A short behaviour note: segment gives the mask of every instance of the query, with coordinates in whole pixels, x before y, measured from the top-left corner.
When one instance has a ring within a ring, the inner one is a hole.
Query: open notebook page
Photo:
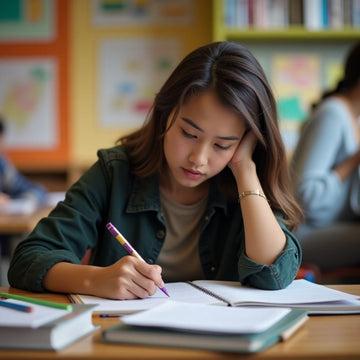
[[[157,291],[153,296],[143,299],[129,300],[114,300],[101,298],[93,296],[81,295],[71,295],[71,297],[76,303],[95,304],[99,305],[94,309],[94,313],[107,314],[124,314],[136,312],[152,308],[157,305],[167,302],[169,298],[162,293],[158,288]],[[184,302],[208,304],[218,304],[222,302],[202,291],[200,291],[188,283],[182,282],[176,282],[174,283],[168,283],[164,285],[170,295],[170,299]]]
[[[250,287],[242,286],[238,283],[234,282],[220,281],[210,281],[204,280],[194,281],[193,283],[209,291],[220,295],[233,305],[250,305],[255,303],[264,304],[280,304],[285,305],[321,303],[343,301],[356,301],[358,296],[335,290],[322,285],[316,284],[302,279],[295,280],[286,288],[279,290],[262,290]]]
[[[171,298],[167,298],[159,289],[155,295],[144,299],[130,300],[110,300],[92,296],[76,295],[71,295],[71,297],[76,303],[95,304],[99,304],[93,313],[108,314],[127,314],[148,309],[165,302],[169,300],[173,300],[194,303],[227,305],[229,303],[234,306],[247,305],[258,305],[296,307],[310,311],[312,314],[321,313],[360,313],[360,301],[356,295],[352,295],[300,279],[292,282],[287,288],[279,290],[265,290],[243,286],[236,282],[199,280],[191,283],[207,290],[210,293],[216,294],[225,300],[222,301],[208,294],[194,286],[184,282],[170,283],[166,283],[165,286]]]

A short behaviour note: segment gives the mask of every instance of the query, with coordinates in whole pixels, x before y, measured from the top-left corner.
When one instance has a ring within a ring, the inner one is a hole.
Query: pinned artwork
[[[99,70],[98,74],[99,84],[99,94],[98,115],[100,123],[104,128],[115,127],[137,127],[143,123],[152,105],[156,93],[168,77],[180,59],[180,50],[179,41],[175,39],[129,39],[127,40],[104,40],[99,46]]]

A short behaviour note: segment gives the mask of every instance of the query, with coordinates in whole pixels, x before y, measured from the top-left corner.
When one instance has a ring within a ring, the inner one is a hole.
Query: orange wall
[[[53,41],[47,42],[2,43],[0,43],[0,57],[4,59],[8,58],[12,58],[48,56],[56,59],[58,63],[58,86],[57,90],[58,116],[59,121],[58,126],[58,144],[56,148],[49,150],[34,151],[20,149],[16,150],[8,151],[9,155],[15,164],[20,167],[47,167],[51,168],[58,167],[63,167],[68,165],[70,156],[69,141],[69,100],[68,96],[69,78],[68,79],[69,69],[68,53],[69,45],[69,0],[62,0],[60,1],[55,1],[55,23],[57,27],[56,31],[56,35]]]

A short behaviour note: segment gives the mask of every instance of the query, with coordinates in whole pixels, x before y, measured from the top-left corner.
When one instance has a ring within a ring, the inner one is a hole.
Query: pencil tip
[[[166,287],[162,287],[161,289],[163,293],[169,297],[170,297],[170,296],[165,288]]]

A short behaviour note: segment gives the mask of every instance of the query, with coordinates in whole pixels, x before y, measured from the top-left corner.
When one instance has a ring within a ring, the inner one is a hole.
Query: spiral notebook
[[[70,298],[74,303],[89,304],[98,304],[93,313],[108,315],[121,315],[128,314],[149,309],[170,300],[192,303],[231,306],[274,306],[295,308],[307,310],[311,314],[341,314],[360,313],[360,301],[358,296],[335,290],[322,285],[316,284],[303,279],[299,279],[292,282],[289,286],[284,289],[278,290],[265,290],[244,286],[237,282],[223,281],[201,280],[189,282],[177,282],[164,284],[170,296],[166,297],[159,289],[153,296],[144,299],[130,300],[114,300],[101,298],[93,296],[71,294]]]

